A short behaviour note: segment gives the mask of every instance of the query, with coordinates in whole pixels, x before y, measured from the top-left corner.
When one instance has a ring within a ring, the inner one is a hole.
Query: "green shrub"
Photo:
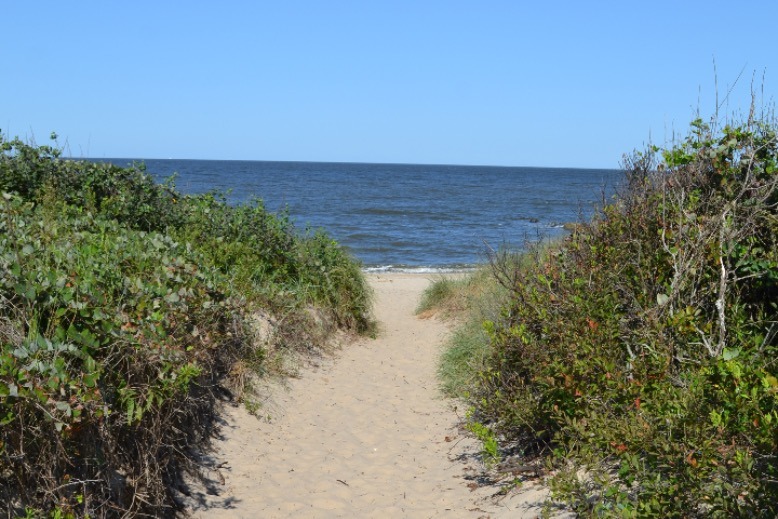
[[[118,221],[123,225],[139,230],[164,232],[170,227],[179,227],[183,225],[177,200],[181,195],[176,192],[172,178],[165,184],[157,184],[140,163],[126,169],[107,163],[60,159],[60,150],[51,146],[33,146],[17,139],[6,141],[0,133],[0,192],[15,192],[25,200],[38,201],[51,197]]]
[[[169,487],[188,460],[182,453],[190,446],[202,441],[208,427],[207,418],[215,400],[214,385],[239,355],[243,339],[238,310],[219,287],[219,276],[199,268],[197,253],[161,234],[126,230],[110,220],[104,220],[61,205],[56,219],[13,195],[5,194],[0,202],[0,336],[3,346],[0,361],[0,417],[0,470],[7,478],[1,488],[4,503],[29,505],[56,504],[60,507],[104,516],[110,508],[138,512],[170,507]]]
[[[582,513],[606,516],[659,516],[736,515],[775,516],[778,497],[776,454],[778,447],[778,368],[775,363],[778,310],[777,184],[778,150],[774,125],[757,121],[716,129],[695,120],[689,138],[669,150],[653,149],[626,159],[627,187],[592,223],[580,226],[560,248],[519,267],[496,263],[498,277],[512,293],[501,318],[487,324],[491,354],[474,392],[478,419],[492,427],[504,443],[515,444],[526,455],[543,455],[557,466],[556,494]]]
[[[128,168],[61,159],[58,149],[0,139],[0,409],[0,500],[7,515],[102,516],[140,515],[171,516],[178,510],[175,498],[183,472],[196,467],[196,451],[207,443],[218,401],[232,388],[242,389],[245,367],[262,371],[265,350],[252,342],[251,322],[256,313],[272,318],[276,347],[308,350],[320,346],[336,327],[362,332],[370,330],[370,294],[357,262],[323,233],[300,235],[286,216],[268,213],[260,202],[231,208],[220,195],[182,196],[171,182],[158,186],[139,165]]]
[[[53,200],[71,205],[116,221],[131,229],[166,233],[198,250],[208,266],[225,273],[230,280],[229,285],[243,297],[270,305],[289,305],[290,299],[295,307],[321,306],[338,325],[363,333],[371,329],[371,292],[360,270],[360,264],[323,232],[299,233],[287,215],[267,212],[261,200],[238,206],[227,205],[224,195],[217,192],[194,196],[185,196],[177,191],[172,178],[163,184],[156,184],[143,165],[122,168],[111,164],[61,159],[58,148],[26,144],[18,139],[6,140],[0,135],[0,191],[15,192],[26,200],[44,202]]]
[[[331,311],[335,320],[339,326],[354,330],[364,334],[374,332],[374,324],[371,318],[372,298],[373,294],[361,273],[360,264],[352,260],[347,252],[336,242],[320,230],[301,238],[298,250],[299,261],[301,265],[299,279],[314,288],[311,298],[314,304]]]
[[[280,311],[279,305],[316,306],[326,311],[339,326],[363,333],[371,327],[370,311],[372,295],[357,262],[347,254],[341,246],[322,232],[302,235],[297,232],[286,214],[275,215],[266,211],[260,199],[238,207],[229,207],[221,195],[212,193],[186,199],[182,226],[173,232],[179,239],[191,243],[196,243],[210,266],[230,275],[233,290],[245,297],[253,298]],[[293,302],[283,294],[294,293]]]

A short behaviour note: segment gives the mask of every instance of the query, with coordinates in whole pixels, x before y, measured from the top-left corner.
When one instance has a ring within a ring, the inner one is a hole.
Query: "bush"
[[[140,163],[124,169],[109,163],[100,163],[60,159],[60,149],[50,146],[34,146],[15,139],[6,142],[0,133],[0,192],[13,192],[30,201],[42,201],[48,196],[119,221],[124,225],[137,230],[163,232],[172,227],[179,227],[183,225],[177,200],[181,195],[176,192],[172,178],[164,185],[156,184]]]
[[[196,468],[197,451],[207,443],[218,400],[230,394],[226,387],[240,388],[243,367],[263,370],[264,345],[253,344],[251,324],[255,314],[272,317],[279,346],[314,349],[336,328],[369,331],[370,293],[357,263],[324,234],[297,235],[288,217],[267,213],[261,203],[230,208],[218,194],[190,197],[179,194],[171,182],[157,186],[139,165],[128,168],[60,159],[58,149],[4,140],[0,134],[0,377],[0,500],[7,515],[74,516],[173,515],[178,508],[176,497],[183,472]],[[315,326],[318,314],[326,315],[333,325]]]
[[[81,510],[96,515],[110,515],[119,510],[134,512],[170,507],[169,487],[189,460],[182,453],[205,438],[216,393],[215,384],[241,352],[244,341],[238,310],[219,287],[219,277],[198,268],[198,254],[160,234],[126,230],[114,223],[70,210],[69,218],[41,214],[41,210],[8,193],[0,201],[0,292],[2,299],[0,335],[4,349],[0,361],[0,413],[2,417],[0,467],[5,482],[0,489],[4,503],[36,505],[42,502],[55,503],[63,510]]]
[[[475,392],[476,416],[527,456],[543,455],[557,468],[556,495],[587,515],[622,516],[775,515],[778,489],[775,459],[778,447],[778,369],[776,365],[778,309],[777,187],[778,147],[774,124],[751,120],[718,130],[697,120],[687,140],[668,150],[653,149],[629,157],[625,163],[627,186],[590,224],[580,226],[559,248],[517,268],[496,262],[496,276],[512,293],[502,318],[487,324],[492,351]]]
[[[239,207],[229,207],[220,194],[211,193],[195,197],[187,197],[184,202],[183,223],[174,233],[180,240],[198,244],[206,262],[212,267],[230,275],[233,290],[244,297],[252,298],[279,311],[290,304],[296,307],[310,305],[323,309],[333,321],[342,327],[364,333],[372,327],[370,316],[371,293],[361,273],[360,266],[334,241],[321,231],[304,235],[299,235],[286,214],[276,215],[267,212],[260,199]],[[294,293],[294,301],[290,302],[284,293]]]

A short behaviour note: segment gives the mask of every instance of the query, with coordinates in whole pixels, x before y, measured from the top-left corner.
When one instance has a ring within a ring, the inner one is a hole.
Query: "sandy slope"
[[[444,324],[433,319],[421,320],[412,314],[429,279],[423,276],[399,275],[378,275],[369,277],[377,295],[376,314],[382,326],[378,339],[365,339],[347,347],[317,368],[307,369],[285,389],[277,390],[264,412],[266,419],[256,419],[239,408],[228,409],[217,450],[220,467],[210,495],[201,495],[204,503],[194,511],[196,517],[328,518],[333,517],[432,517],[461,518],[536,517],[539,511],[526,505],[538,500],[539,491],[533,487],[516,496],[496,502],[489,498],[496,488],[474,485],[477,445],[457,429],[457,415],[452,403],[443,399],[438,392],[435,374],[441,342],[448,330]]]

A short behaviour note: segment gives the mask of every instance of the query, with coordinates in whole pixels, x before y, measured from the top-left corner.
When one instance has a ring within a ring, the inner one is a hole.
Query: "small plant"
[[[490,428],[479,422],[470,420],[467,425],[466,428],[478,438],[482,443],[482,455],[486,466],[491,467],[500,462],[500,455],[498,443],[493,431]]]

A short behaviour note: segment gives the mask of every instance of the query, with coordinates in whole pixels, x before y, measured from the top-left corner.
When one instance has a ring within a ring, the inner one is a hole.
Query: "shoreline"
[[[485,264],[478,264],[474,265],[445,267],[447,266],[438,267],[426,266],[395,266],[391,265],[385,266],[362,266],[361,271],[366,275],[372,275],[385,274],[389,275],[402,274],[416,275],[433,274],[467,274],[478,270]]]

